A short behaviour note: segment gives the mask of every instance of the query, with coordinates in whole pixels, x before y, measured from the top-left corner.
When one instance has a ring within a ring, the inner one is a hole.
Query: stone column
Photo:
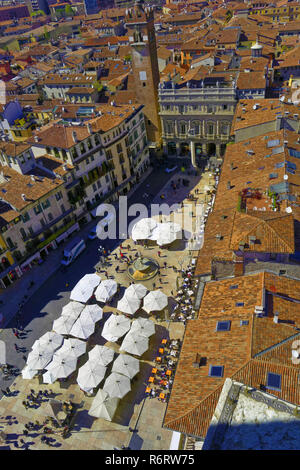
[[[197,168],[196,160],[195,145],[194,140],[193,142],[191,139],[190,144],[191,160],[192,166],[195,168]]]
[[[221,147],[220,143],[216,143],[216,156],[219,157],[221,156]]]
[[[178,142],[176,142],[176,153],[178,157],[180,154],[180,143]]]

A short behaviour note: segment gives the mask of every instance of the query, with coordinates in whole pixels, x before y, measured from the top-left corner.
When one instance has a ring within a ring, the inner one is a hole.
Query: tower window
[[[143,87],[147,86],[146,85],[145,81],[144,83],[143,81]]]

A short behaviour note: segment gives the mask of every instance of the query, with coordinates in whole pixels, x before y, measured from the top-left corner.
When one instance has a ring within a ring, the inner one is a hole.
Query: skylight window
[[[267,147],[269,148],[278,146],[280,144],[280,140],[278,139],[274,140],[271,140],[267,142]]]
[[[229,321],[219,321],[217,322],[216,331],[228,331],[230,330],[231,322]]]
[[[210,365],[209,368],[209,376],[212,377],[223,377],[223,373],[224,367],[222,366],[218,366]]]
[[[236,304],[236,307],[239,307],[244,306],[244,302],[236,302],[235,306]]]
[[[230,285],[229,289],[237,289],[238,288],[238,284],[234,284],[236,285]]]
[[[249,323],[249,321],[247,320],[241,320],[240,322],[240,326],[247,326]]]
[[[267,383],[266,387],[271,390],[280,391],[281,391],[281,374],[269,373],[267,375]]]

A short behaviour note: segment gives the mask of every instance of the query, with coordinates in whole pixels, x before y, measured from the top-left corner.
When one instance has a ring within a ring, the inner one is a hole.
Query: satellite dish
[[[288,175],[285,174],[283,177],[284,180],[288,180]]]
[[[288,213],[292,213],[292,209],[290,206],[286,208],[285,211]]]

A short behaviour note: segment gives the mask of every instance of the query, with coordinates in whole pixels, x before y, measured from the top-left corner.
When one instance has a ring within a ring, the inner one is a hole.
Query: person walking
[[[161,253],[159,250],[158,253],[157,251],[159,258],[161,254]]]

